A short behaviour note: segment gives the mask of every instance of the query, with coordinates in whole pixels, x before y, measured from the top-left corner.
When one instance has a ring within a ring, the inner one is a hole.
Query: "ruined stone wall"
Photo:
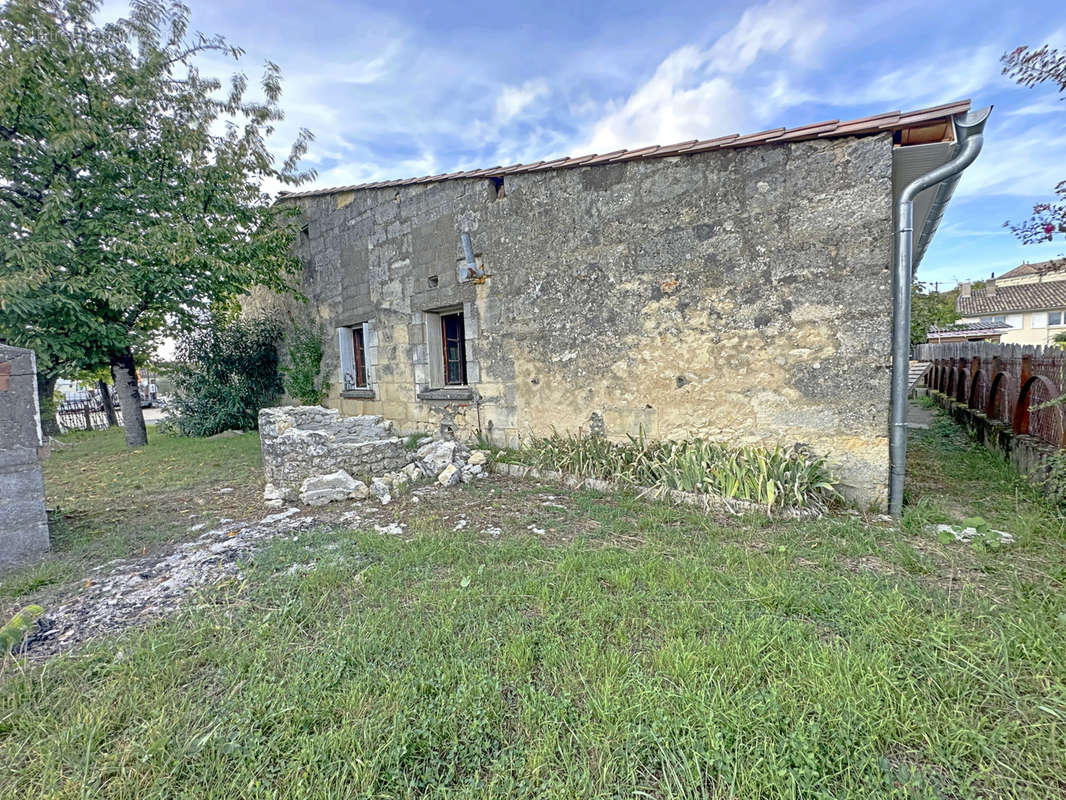
[[[33,351],[0,344],[0,566],[24,562],[49,548],[49,540],[43,479],[40,457],[43,447],[37,392],[35,355]]]
[[[502,181],[466,179],[298,199],[309,227],[296,247],[306,266],[301,284],[310,306],[260,295],[249,297],[247,308],[320,319],[326,329],[365,324],[370,387],[342,397],[335,337],[330,340],[324,367],[333,383],[329,403],[346,414],[382,414],[403,432],[436,430],[442,423],[463,432],[477,429],[501,443],[554,428],[619,437],[643,430],[651,437],[697,436],[740,443],[804,443],[830,456],[849,494],[867,503],[883,500],[887,475],[891,292],[891,139],[888,135],[761,146],[677,157],[508,176]],[[440,389],[434,376],[436,310],[455,308],[465,312],[469,390]],[[462,231],[469,231],[485,281],[458,282]]]
[[[268,494],[272,499],[293,500],[299,493],[303,482],[309,478],[343,470],[353,477],[371,477],[401,468],[409,461],[402,439],[393,435],[391,423],[379,417],[367,416],[341,417],[336,409],[288,406],[262,409],[258,418],[266,479],[273,488]]]

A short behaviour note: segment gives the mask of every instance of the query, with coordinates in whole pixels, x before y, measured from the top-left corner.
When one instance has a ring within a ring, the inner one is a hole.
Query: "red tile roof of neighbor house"
[[[1066,309],[1066,278],[1059,280],[1017,285],[1001,286],[997,285],[993,295],[989,297],[987,289],[973,289],[969,297],[959,296],[956,301],[956,312],[962,315],[973,315],[1049,309]]]
[[[780,128],[742,136],[736,134],[704,140],[694,140],[663,146],[653,145],[631,150],[618,150],[611,153],[559,158],[549,161],[456,172],[428,176],[281,193],[279,199],[332,194],[356,190],[428,183],[463,178],[487,178],[549,170],[691,154],[756,145],[876,134],[887,132],[900,132],[901,144],[918,144],[946,140],[952,133],[951,118],[970,109],[970,99],[908,112],[893,111],[843,122],[835,120],[810,124],[790,129]]]
[[[1024,263],[1002,275],[998,276],[999,279],[1019,277],[1023,276],[1044,274],[1061,271],[1066,272],[1066,259],[1058,258],[1042,262],[1034,263]]]

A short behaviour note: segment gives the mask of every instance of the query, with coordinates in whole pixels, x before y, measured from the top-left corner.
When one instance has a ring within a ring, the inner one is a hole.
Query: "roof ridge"
[[[343,186],[279,193],[278,200],[333,194],[363,189],[436,182],[463,178],[484,177],[500,177],[513,174],[571,168],[587,164],[595,165],[684,155],[763,144],[793,142],[838,137],[875,134],[914,126],[924,128],[939,125],[958,114],[969,110],[971,102],[966,99],[931,107],[906,112],[892,111],[846,121],[832,120],[807,124],[790,128],[778,128],[745,135],[734,134],[705,140],[693,140],[662,146],[654,145],[618,150],[603,154],[595,153],[577,157],[564,157],[531,163],[452,172],[414,178],[379,181]]]

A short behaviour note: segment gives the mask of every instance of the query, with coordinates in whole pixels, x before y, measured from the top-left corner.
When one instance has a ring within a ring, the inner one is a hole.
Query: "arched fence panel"
[[[974,375],[971,381],[969,393],[969,400],[968,405],[977,410],[985,409],[987,407],[989,398],[989,384],[985,370],[978,370]]]
[[[978,342],[919,345],[915,351],[916,360],[931,362],[934,366],[926,385],[992,419],[1010,425],[1015,433],[1027,434],[1056,446],[1066,446],[1066,400],[1061,387],[1066,386],[1066,351],[1057,347],[1040,347]]]
[[[968,403],[969,396],[968,394],[970,383],[969,371],[964,368],[959,368],[956,383],[954,395],[955,399],[962,403]]]

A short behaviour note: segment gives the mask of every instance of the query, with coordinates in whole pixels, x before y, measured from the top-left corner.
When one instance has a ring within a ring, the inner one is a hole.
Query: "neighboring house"
[[[802,445],[829,457],[849,494],[862,502],[884,502],[887,482],[892,312],[893,206],[903,185],[955,156],[955,118],[970,109],[966,101],[928,109],[606,154],[287,194],[279,200],[300,207],[304,224],[295,251],[305,264],[300,286],[308,304],[253,291],[245,310],[316,321],[334,337],[322,367],[331,384],[327,403],[347,414],[383,414],[403,433],[444,429],[516,446],[533,431],[661,438],[700,437],[737,444]],[[913,227],[915,266],[932,238],[950,190],[933,187],[917,197]]]
[[[1066,333],[1066,259],[1054,259],[1036,264],[1023,264],[999,277],[986,281],[984,288],[973,288],[970,282],[962,283],[956,303],[956,312],[961,316],[960,323],[1003,323],[1011,328],[1000,336],[1003,343],[1042,345],[1053,343],[1057,334]]]
[[[1006,322],[989,321],[991,322],[962,322],[941,326],[934,326],[927,331],[927,342],[932,343],[946,343],[970,341],[976,341],[999,342],[1003,334],[1012,329]]]

